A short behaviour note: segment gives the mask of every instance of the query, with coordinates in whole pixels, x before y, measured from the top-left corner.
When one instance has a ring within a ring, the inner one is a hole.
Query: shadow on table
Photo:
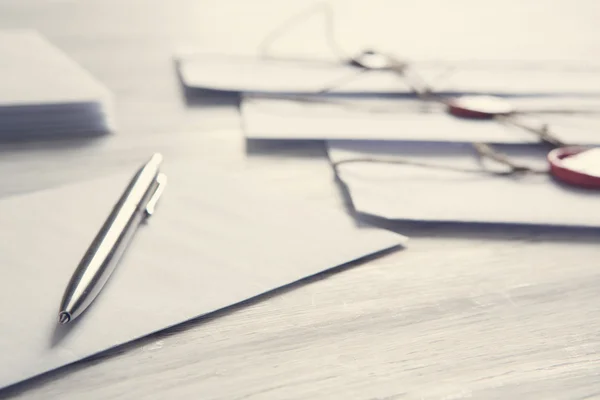
[[[74,149],[92,146],[113,136],[113,133],[107,132],[101,132],[97,133],[90,133],[76,136],[70,135],[59,136],[53,135],[50,137],[42,135],[3,135],[0,139],[0,153],[12,151],[21,147],[26,147],[29,149],[41,148],[48,149],[58,148],[65,149]]]
[[[568,241],[582,243],[598,243],[600,239],[600,229],[588,227],[574,227],[501,224],[471,223],[404,221],[395,221],[368,214],[355,213],[355,217],[368,224],[400,233],[415,238],[446,238],[487,240],[528,241],[532,242],[543,241]]]
[[[240,97],[238,93],[234,92],[212,91],[214,90],[188,88],[181,84],[183,98],[187,107],[200,107],[204,108],[215,107],[234,106],[239,107],[240,101]]]
[[[259,156],[263,157],[310,158],[327,159],[327,154],[324,141],[314,140],[309,141],[305,140],[299,141],[289,140],[291,141],[272,140],[246,139],[245,143],[246,149],[246,154],[248,157]]]

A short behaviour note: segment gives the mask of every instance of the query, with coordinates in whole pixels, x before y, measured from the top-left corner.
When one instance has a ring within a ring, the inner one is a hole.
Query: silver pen
[[[69,282],[60,305],[59,322],[65,324],[78,317],[95,299],[110,276],[140,223],[146,218],[153,214],[155,206],[166,184],[166,176],[158,171],[163,157],[157,153],[152,156],[150,160],[140,168],[134,176],[83,257]]]

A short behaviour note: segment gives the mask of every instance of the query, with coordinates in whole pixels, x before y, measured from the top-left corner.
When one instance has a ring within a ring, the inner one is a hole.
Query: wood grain
[[[592,231],[493,230],[406,226],[402,230],[414,237],[407,249],[336,274],[331,274],[150,337],[108,353],[1,391],[0,398],[45,399],[156,399],[171,398],[234,399],[436,399],[487,398],[600,399],[600,280],[598,234]],[[104,82],[116,94],[119,133],[99,140],[0,144],[0,194],[7,196],[73,181],[132,165],[157,149],[172,159],[202,157],[224,165],[253,169],[304,197],[331,197],[332,205],[341,203],[333,191],[324,195],[314,173],[323,171],[322,179],[331,180],[318,145],[305,145],[298,149],[280,149],[275,157],[268,146],[247,148],[240,133],[235,98],[218,98],[218,105],[186,102],[173,70],[172,53],[179,43],[190,42],[208,50],[241,51],[255,48],[272,23],[311,2],[173,0],[168,2],[132,0],[75,1],[7,0],[0,3],[0,28],[37,28]],[[291,47],[303,48],[305,44],[298,37],[290,39]],[[391,9],[401,11],[400,2],[386,2]],[[348,34],[350,25],[342,24],[340,30]]]

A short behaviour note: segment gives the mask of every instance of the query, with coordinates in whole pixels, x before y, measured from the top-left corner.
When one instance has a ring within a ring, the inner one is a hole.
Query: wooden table
[[[595,232],[518,229],[502,230],[405,226],[401,230],[413,237],[407,249],[339,274],[328,275],[279,294],[151,336],[133,344],[1,391],[0,397],[31,399],[160,399],[165,398],[238,399],[438,399],[485,398],[584,399],[600,397],[600,247]],[[253,169],[306,197],[340,206],[336,196],[323,192],[317,179],[332,180],[320,145],[304,145],[293,150],[245,149],[234,99],[221,96],[205,101],[186,102],[175,74],[172,56],[179,45],[191,44],[205,51],[252,52],[276,22],[309,5],[309,1],[151,0],[5,0],[0,3],[0,28],[36,28],[105,83],[116,95],[119,132],[101,140],[0,144],[0,194],[7,196],[83,179],[136,164],[154,150],[162,151],[168,159],[201,157],[223,165]],[[337,2],[337,32],[346,48],[365,46],[371,40],[407,49],[417,57],[436,52],[452,55],[446,46],[431,47],[443,36],[462,36],[460,29],[420,35],[418,47],[414,35],[389,35],[390,29],[419,29],[418,20],[404,16],[409,12],[421,13],[435,5],[439,10],[427,16],[427,21],[438,24],[446,14],[459,19],[462,9],[478,12],[488,35],[498,40],[502,26],[497,17],[475,1],[447,2],[353,1]],[[565,45],[564,54],[577,55],[596,46],[594,2],[582,1],[575,10],[565,2],[539,7],[541,18],[528,18],[534,6],[506,1],[513,27],[539,26],[514,51],[536,58],[536,45],[545,41],[543,30],[562,18],[562,28],[588,29],[589,40]],[[307,22],[311,33],[291,32],[280,50],[325,50],[318,20]],[[489,46],[475,39],[456,51],[485,52]],[[394,15],[404,18],[405,26],[398,27]],[[494,49],[502,53],[511,47],[500,44]]]

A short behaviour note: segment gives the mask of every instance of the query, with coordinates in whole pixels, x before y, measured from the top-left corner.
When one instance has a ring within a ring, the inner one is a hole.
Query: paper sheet
[[[479,170],[483,167],[493,171],[505,171],[506,168],[492,161],[478,160],[472,147],[466,145],[436,144],[408,144],[373,142],[328,142],[328,153],[332,162],[361,158],[370,158],[392,160],[405,160],[450,168],[428,168],[411,165],[381,164],[364,162],[342,164],[338,166],[340,178],[347,184],[356,211],[392,220],[535,225],[586,227],[600,227],[600,215],[597,211],[600,195],[598,191],[574,188],[557,182],[548,175],[527,175],[520,177],[493,176],[489,174],[459,172],[448,169],[455,168]],[[495,148],[510,156],[512,160],[540,170],[547,168],[545,157],[548,150],[542,147],[518,146],[495,146]]]
[[[412,94],[411,86],[405,79],[388,70],[380,70],[361,73],[359,68],[351,66],[341,61],[330,61],[314,59],[292,59],[260,58],[251,56],[219,54],[193,54],[179,57],[178,66],[184,85],[191,88],[232,92],[309,94],[333,87],[333,92],[347,94]],[[412,66],[425,80],[434,91],[448,93],[481,93],[506,95],[559,94],[600,94],[600,64],[589,63],[585,64],[570,62],[543,62],[491,61],[417,62]]]
[[[314,97],[306,98],[271,98],[248,96],[243,99],[241,108],[245,135],[250,139],[305,140],[371,140],[416,142],[476,142],[519,144],[528,143],[540,143],[537,135],[517,126],[492,120],[471,120],[458,118],[447,113],[444,105],[425,103],[419,100],[401,99],[392,100],[376,99],[334,99],[320,100]],[[549,124],[552,134],[569,144],[600,144],[600,98],[542,97],[524,98],[519,97],[508,99],[516,108],[525,112],[514,119],[518,123],[537,129],[545,124]]]
[[[241,173],[234,174],[220,173],[214,166],[197,163],[172,165],[166,161],[164,171],[169,176],[169,183],[152,218],[139,229],[120,264],[95,302],[82,316],[67,326],[57,325],[58,305],[71,274],[131,176],[130,173],[1,200],[0,226],[9,227],[0,231],[0,353],[3,357],[0,372],[1,388],[195,317],[206,314],[323,271],[403,243],[405,237],[385,231],[367,228],[359,229],[348,215],[341,211],[323,209],[267,189]]]

